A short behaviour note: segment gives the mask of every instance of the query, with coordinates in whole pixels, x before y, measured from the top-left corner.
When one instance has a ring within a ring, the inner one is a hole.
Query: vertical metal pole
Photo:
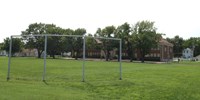
[[[46,58],[47,46],[47,36],[45,34],[45,42],[44,46],[45,44],[44,49],[44,64],[43,77],[43,81],[45,81],[46,68]]]
[[[122,61],[121,63],[122,57],[122,40],[120,38],[120,56],[119,54],[120,60],[119,58],[120,62],[120,80],[122,80]]]
[[[164,53],[163,44],[162,47],[162,60],[164,63]]]
[[[12,37],[11,35],[10,40],[9,50],[9,54],[8,57],[9,55],[8,67],[7,78],[7,82],[10,78],[10,71],[11,59],[12,47]]]
[[[82,82],[85,82],[85,36],[83,36],[83,59],[82,72]]]

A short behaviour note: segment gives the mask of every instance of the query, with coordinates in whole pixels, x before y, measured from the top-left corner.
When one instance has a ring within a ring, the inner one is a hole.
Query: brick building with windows
[[[144,59],[148,61],[171,61],[173,58],[173,44],[170,43],[164,39],[161,39],[158,44],[157,48],[152,48],[149,54],[145,55],[145,58]],[[105,53],[101,50],[86,50],[86,56],[89,58],[105,58]],[[135,52],[133,58],[134,56],[134,60],[139,60],[141,59],[140,52],[136,49],[133,51]],[[122,53],[122,59],[128,59],[128,54],[126,50],[123,50]],[[118,55],[117,50],[114,50],[110,52],[112,58],[117,58],[116,54],[117,56],[117,53]],[[98,41],[97,42],[99,45]]]
[[[160,61],[168,61],[173,59],[173,45],[174,44],[170,43],[164,39],[161,39],[159,43],[160,50],[157,52],[160,52]]]
[[[169,61],[173,59],[173,44],[170,43],[164,39],[161,39],[158,44],[157,48],[152,48],[149,54],[145,55],[145,59],[144,57],[145,60],[154,61]],[[140,60],[141,56],[140,57],[140,52],[136,50],[135,55],[136,60]]]

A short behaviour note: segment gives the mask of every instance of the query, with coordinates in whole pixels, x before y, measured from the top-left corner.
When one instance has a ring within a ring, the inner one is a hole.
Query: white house
[[[5,50],[1,51],[0,52],[0,56],[6,56],[7,54]]]
[[[37,55],[37,49],[22,49],[22,51],[17,53],[15,53],[15,56],[30,57],[36,57]]]
[[[189,48],[187,48],[183,50],[182,54],[183,58],[188,59],[194,58],[193,57],[193,50]]]

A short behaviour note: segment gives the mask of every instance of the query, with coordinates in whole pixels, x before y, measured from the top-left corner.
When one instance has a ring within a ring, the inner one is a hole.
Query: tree
[[[63,44],[62,37],[58,36],[49,36],[48,39],[47,46],[48,50],[47,48],[47,53],[52,57],[54,58],[52,59],[55,59],[55,55],[58,54],[60,54],[64,51],[62,45],[63,47]],[[59,27],[54,26],[56,25],[50,24],[46,24],[46,33],[49,34],[53,34],[62,35],[64,33],[64,29],[63,29]]]
[[[134,27],[133,30],[133,41],[137,49],[138,50],[139,50],[141,57],[141,62],[144,62],[144,59],[145,55],[149,53],[151,49],[151,48],[155,48],[158,44],[159,38],[158,40],[158,36],[156,32],[156,28],[154,26],[154,22],[146,21],[140,21],[142,22],[137,22]]]
[[[184,44],[183,46],[184,42],[183,38],[178,36],[177,34],[175,37],[170,39],[171,38],[167,38],[167,41],[173,44],[174,46],[173,47],[174,57],[181,57],[182,56],[182,52],[184,48]]]
[[[122,24],[120,27],[119,25],[117,29],[116,36],[117,38],[121,38],[122,40],[122,46],[123,44],[122,48],[126,50],[128,54],[128,56],[130,60],[131,63],[133,61],[134,53],[133,55],[134,51],[133,52],[134,48],[133,50],[134,47],[133,42],[130,40],[132,40],[131,37],[132,39],[131,32],[132,31],[130,25],[127,23]]]
[[[62,42],[62,50],[65,50],[62,52],[72,52],[72,48],[73,44],[72,45],[73,39],[73,37],[63,37],[61,38]],[[67,28],[69,29],[64,29],[64,30],[63,34],[66,35],[73,35],[74,34],[74,30]],[[73,54],[70,56],[74,57]]]
[[[23,38],[27,39],[26,48],[30,48],[35,49],[36,47],[38,54],[38,58],[41,58],[41,55],[44,50],[44,37],[32,36],[34,37],[29,38],[31,37],[25,37]],[[39,35],[43,34],[46,34],[46,25],[42,23],[33,23],[32,25],[31,23],[25,31],[22,31],[22,35],[34,35],[41,34]]]
[[[71,43],[70,46],[72,52],[72,56],[75,57],[76,61],[80,55],[81,50],[83,50],[82,46],[83,48],[83,38],[79,37],[71,37],[69,38],[68,39],[69,42],[67,43]],[[83,28],[79,28],[75,30],[72,34],[73,35],[85,35],[86,34],[86,30]]]
[[[3,43],[0,43],[0,51],[3,50]]]
[[[200,53],[200,38],[198,37],[192,37],[184,41],[183,46],[185,48],[190,48],[194,50],[194,57],[199,55]]]
[[[100,40],[99,42],[97,39],[93,38],[86,38],[86,53],[87,51],[86,55],[89,55],[88,51],[89,52],[93,52],[102,50],[101,49],[101,45],[99,45]],[[92,37],[94,36],[91,34],[86,35]],[[91,57],[98,57],[96,55],[92,55]]]
[[[21,39],[17,38],[12,38],[12,49],[11,56],[13,56],[16,52],[20,52],[21,51],[23,47],[23,43]],[[4,38],[4,42],[2,48],[2,49],[7,51],[8,53],[9,51],[10,44],[10,40],[11,39],[7,38],[5,40]]]
[[[198,37],[195,44],[193,45],[195,45],[194,52],[194,56],[196,56],[200,55],[200,37]]]
[[[104,37],[108,37],[109,38],[114,37],[115,31],[116,33],[116,28],[113,26],[108,26],[103,29],[99,28],[98,28],[95,34],[95,36],[96,36],[99,37],[97,36]],[[103,50],[106,55],[106,60],[107,62],[110,57],[110,51],[114,49],[114,45],[116,44],[113,40],[109,40],[101,39],[102,43]]]
[[[93,50],[97,50],[101,49],[99,45],[97,45],[97,41],[93,38],[87,38],[86,41],[86,48],[90,50],[93,49]],[[91,34],[86,35],[92,37],[94,36]]]

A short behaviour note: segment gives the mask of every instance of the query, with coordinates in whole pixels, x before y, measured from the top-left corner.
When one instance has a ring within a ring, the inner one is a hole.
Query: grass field
[[[192,62],[170,63],[164,64],[132,63],[124,62],[122,63],[123,69],[123,80],[119,80],[119,64],[115,62],[86,61],[86,65],[85,73],[86,77],[86,82],[81,82],[82,74],[82,62],[73,60],[51,59],[47,59],[47,73],[46,82],[42,82],[43,63],[43,59],[27,58],[12,58],[11,68],[10,81],[6,81],[7,69],[7,64],[8,60],[7,57],[0,57],[0,100],[92,100],[114,100],[118,99],[123,100],[200,100],[200,62]]]

